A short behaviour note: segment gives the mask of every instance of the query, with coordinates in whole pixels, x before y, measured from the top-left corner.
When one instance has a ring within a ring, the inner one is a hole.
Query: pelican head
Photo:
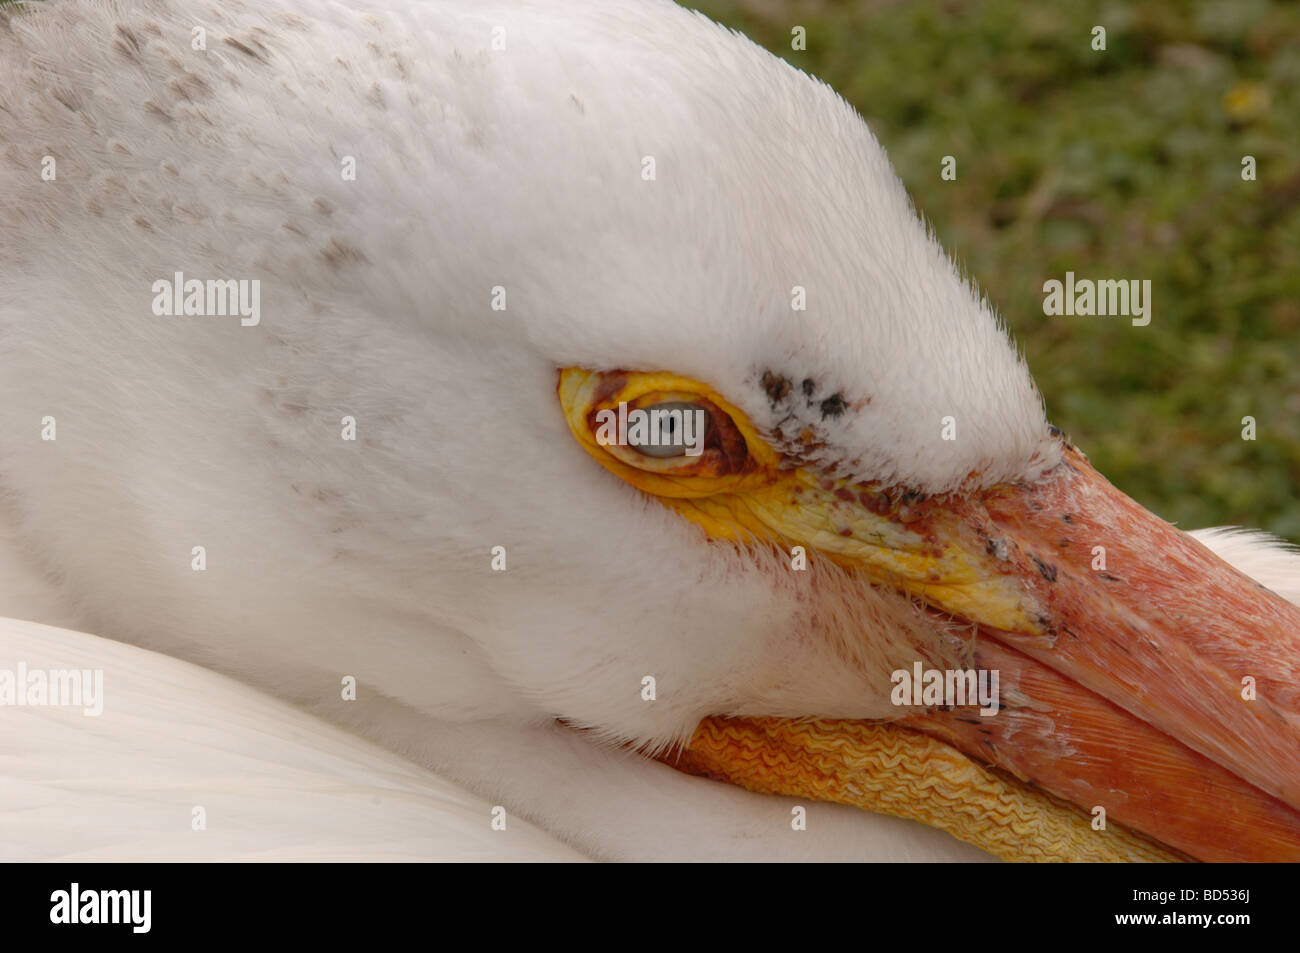
[[[377,692],[438,720],[563,724],[589,740],[768,792],[827,798],[918,817],[1008,857],[1296,856],[1300,839],[1300,612],[1112,488],[1048,420],[1033,379],[989,304],[953,264],[919,216],[866,123],[832,90],[731,32],[666,0],[614,0],[601,4],[343,5],[337,15],[217,6],[206,12],[212,56],[177,58],[192,26],[182,1],[111,15],[134,42],[80,52],[93,78],[122,58],[115,105],[86,95],[69,116],[58,49],[39,61],[49,88],[38,149],[76,139],[64,187],[48,189],[24,220],[77,225],[27,230],[23,279],[5,277],[2,290],[91,318],[49,320],[1,360],[0,414],[25,421],[58,399],[65,415],[115,430],[113,441],[69,429],[62,453],[95,443],[97,473],[134,488],[121,505],[94,507],[65,538],[80,597],[109,631],[141,632],[141,613],[189,624],[202,658],[276,685],[287,672],[354,672]],[[183,269],[197,277],[261,277],[261,324],[146,317],[148,281]],[[996,713],[899,689],[915,672],[998,673]],[[54,525],[57,495],[82,479],[36,453],[5,461],[15,486],[50,486],[26,505],[28,526]],[[169,568],[181,541],[203,540],[216,568],[202,577]],[[647,411],[676,412],[658,443],[624,425]],[[84,121],[112,114],[126,125],[87,139]]]

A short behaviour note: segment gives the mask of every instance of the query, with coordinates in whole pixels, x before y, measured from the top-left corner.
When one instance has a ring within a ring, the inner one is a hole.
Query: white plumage
[[[99,669],[105,679],[104,711],[95,717],[75,708],[7,707],[0,751],[4,782],[3,810],[0,814],[0,861],[150,860],[519,861],[578,859],[582,856],[515,816],[498,832],[485,823],[493,807],[408,761],[237,682],[185,662],[106,639],[32,623],[0,619],[0,659],[23,659],[29,669]]]
[[[868,715],[870,690],[814,630],[791,641],[809,609],[754,556],[700,545],[695,529],[594,467],[569,436],[554,399],[557,367],[666,368],[710,382],[766,430],[779,426],[758,382],[770,367],[843,398],[856,412],[826,422],[820,461],[872,480],[942,490],[1034,478],[1060,459],[1031,378],[990,311],[930,238],[867,126],[834,93],[736,35],[665,0],[521,2],[266,2],[56,0],[12,17],[0,47],[0,481],[11,571],[36,581],[4,590],[0,614],[83,628],[217,668],[368,736],[599,857],[974,858],[978,853],[928,828],[820,804],[805,836],[789,837],[789,803],[686,777],[596,741],[666,745],[708,713]],[[167,808],[225,798],[250,827],[320,813],[339,834],[292,826],[266,849],[383,855],[396,828],[430,822],[423,839],[390,849],[428,856],[533,855],[541,838],[521,825],[493,840],[483,802],[222,679],[117,646],[6,623],[4,657],[24,652],[113,667],[102,764],[132,764],[148,782],[140,798],[193,784]],[[152,282],[175,273],[262,281],[262,321],[151,315]],[[68,799],[118,799],[121,831],[145,830],[126,773],[85,774],[63,755],[83,722],[24,714],[51,737],[43,760],[24,747],[26,770],[93,779]],[[216,776],[191,780],[202,757],[166,758],[185,735],[134,713],[151,711],[177,726],[221,719],[232,745]],[[345,803],[321,791],[335,780],[387,801],[348,829]],[[25,857],[76,851],[36,826],[6,849]],[[243,855],[258,850],[255,836],[218,835],[215,818],[202,849]],[[255,794],[285,784],[313,801],[304,813]],[[646,672],[675,689],[651,707],[634,690]],[[1295,575],[1295,558],[1269,548],[1266,571]],[[963,438],[939,442],[940,420],[956,413]],[[236,718],[275,727],[274,739],[251,738]],[[362,685],[357,703],[339,703],[342,675]],[[489,571],[490,548],[507,549],[508,572]],[[57,159],[56,181],[38,180],[44,155]],[[159,833],[158,854],[193,849]],[[356,418],[358,441],[340,440],[343,417]],[[553,724],[555,717],[594,729],[587,738]],[[82,830],[89,851],[121,848]],[[195,692],[170,694],[159,680],[176,677]],[[57,441],[41,440],[43,418],[57,419]],[[207,570],[191,570],[193,546],[205,547]],[[807,311],[791,310],[793,287],[806,289]],[[469,825],[454,837],[444,809]]]

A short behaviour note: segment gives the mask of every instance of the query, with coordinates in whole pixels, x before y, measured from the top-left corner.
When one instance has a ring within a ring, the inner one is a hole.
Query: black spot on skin
[[[1062,515],[1062,520],[1067,523],[1072,523],[1073,519],[1072,515],[1068,514]]]
[[[1051,564],[1045,563],[1036,556],[1031,554],[1030,558],[1036,566],[1043,578],[1049,582],[1055,582],[1057,578],[1057,570],[1055,566]]]
[[[810,398],[812,397],[816,386],[812,379],[804,379],[801,383],[800,387],[805,397]]]
[[[985,537],[984,540],[987,553],[1002,561],[1007,561],[1009,558],[1009,548],[1004,540],[998,539],[991,537]]]
[[[833,417],[838,417],[842,415],[846,409],[847,405],[843,398],[840,394],[835,394],[821,402],[820,407],[822,418]]]

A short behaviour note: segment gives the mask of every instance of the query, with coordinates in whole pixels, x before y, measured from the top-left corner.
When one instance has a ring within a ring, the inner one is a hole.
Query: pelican
[[[1261,533],[1177,531],[1114,489],[1048,419],[1036,385],[998,318],[929,233],[866,124],[835,92],[730,31],[667,0],[336,0],[52,0],[6,8],[0,53],[0,610],[2,853],[9,857],[1051,860],[1300,859],[1300,556]],[[102,673],[102,713],[92,716],[30,689],[51,671]],[[927,695],[933,672],[943,685],[999,686],[990,700]]]

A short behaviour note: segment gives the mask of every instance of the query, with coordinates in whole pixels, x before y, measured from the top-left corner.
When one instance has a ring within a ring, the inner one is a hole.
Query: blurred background
[[[1249,0],[1038,3],[1021,0],[684,0],[837,89],[866,119],[947,250],[973,277],[1011,327],[1045,396],[1050,418],[1127,494],[1184,529],[1227,524],[1258,527],[1300,543],[1300,4]],[[1070,270],[1079,278],[1144,278],[1152,281],[1152,323],[1135,328],[1127,318],[1044,316],[1042,284]],[[1257,159],[1256,182],[1242,181],[1242,156]],[[956,157],[956,181],[939,178],[944,155]],[[1106,27],[1106,52],[1090,48],[1095,25]],[[806,28],[806,51],[791,49],[793,27]],[[1257,421],[1257,440],[1242,440],[1242,417]]]

